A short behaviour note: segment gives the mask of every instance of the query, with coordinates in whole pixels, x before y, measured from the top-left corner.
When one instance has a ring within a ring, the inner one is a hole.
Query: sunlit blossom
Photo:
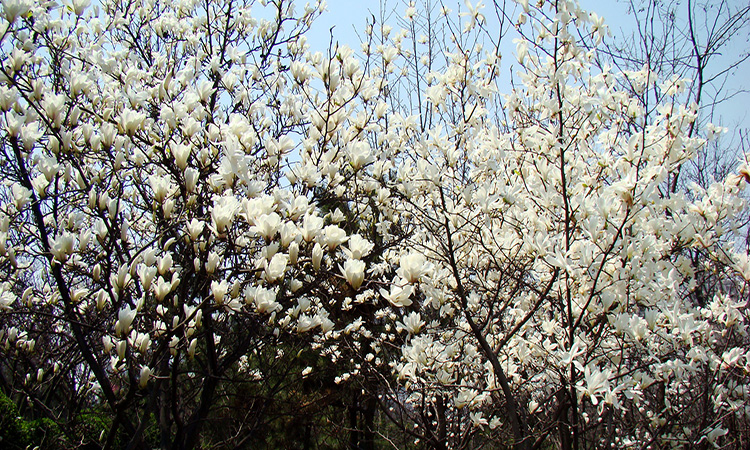
[[[344,230],[335,225],[329,225],[324,228],[320,238],[322,244],[326,246],[330,252],[331,251],[341,244],[345,242],[348,238]]]
[[[395,307],[401,307],[410,306],[412,303],[411,296],[414,289],[412,285],[400,286],[394,283],[395,284],[391,284],[390,290],[380,289],[380,295]]]
[[[411,312],[404,316],[402,322],[398,322],[397,325],[398,328],[406,331],[411,335],[419,333],[422,328],[425,324],[418,312]]]
[[[342,273],[350,285],[356,290],[361,286],[364,280],[366,266],[364,262],[354,259],[345,260],[343,267],[340,267]]]
[[[369,241],[358,234],[354,234],[348,238],[348,246],[342,249],[349,259],[361,259],[370,253],[374,247],[374,244]]]
[[[267,281],[273,282],[283,277],[285,273],[289,259],[288,260],[288,255],[280,253],[276,253],[270,260],[267,264],[264,275]]]
[[[419,281],[422,276],[429,270],[429,266],[424,255],[417,253],[410,253],[400,257],[399,274],[401,278],[410,283],[415,283]]]

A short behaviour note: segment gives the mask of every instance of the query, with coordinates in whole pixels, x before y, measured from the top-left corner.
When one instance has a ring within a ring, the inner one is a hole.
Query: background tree
[[[518,46],[521,85],[507,98],[500,114],[491,109],[499,77],[491,51],[483,53],[469,31],[487,19],[470,6],[466,28],[452,36],[447,67],[423,75],[425,98],[432,104],[429,115],[435,128],[417,131],[428,113],[413,117],[397,164],[400,217],[414,217],[424,233],[411,235],[404,253],[420,252],[445,286],[434,301],[426,288],[420,305],[439,305],[439,315],[425,317],[424,309],[409,322],[422,331],[405,346],[401,372],[414,392],[406,409],[426,417],[425,441],[448,435],[440,432],[441,399],[454,397],[456,409],[465,408],[467,397],[510,418],[506,431],[512,433],[518,446],[538,446],[553,438],[560,447],[600,446],[599,436],[619,436],[618,446],[648,442],[690,442],[696,446],[718,437],[735,417],[745,420],[733,401],[726,406],[736,412],[727,414],[710,399],[717,385],[697,377],[683,383],[683,374],[672,381],[672,398],[665,401],[661,385],[650,381],[664,365],[685,364],[685,353],[697,351],[657,328],[678,329],[680,320],[708,315],[707,305],[724,297],[739,300],[727,315],[737,316],[744,303],[744,280],[727,277],[725,256],[734,246],[732,235],[710,233],[712,243],[724,241],[722,250],[714,254],[694,225],[706,220],[698,207],[685,204],[711,192],[738,191],[717,185],[672,196],[674,182],[683,164],[690,161],[704,144],[693,138],[697,110],[678,106],[685,87],[678,77],[661,83],[647,70],[619,73],[589,68],[596,55],[588,43],[602,40],[606,30],[599,18],[564,3],[541,11],[531,7],[518,18],[523,38]],[[696,261],[722,281],[701,302],[696,300]],[[650,109],[617,82],[658,90],[665,95]],[[704,352],[717,358],[729,348],[746,348],[744,324],[735,336]],[[726,334],[722,320],[689,330],[688,335],[700,330],[707,344]],[[712,215],[709,222],[733,221],[721,227],[742,228],[741,208],[727,215]],[[464,358],[453,343],[477,360],[456,360],[461,383],[447,371],[448,354]],[[656,287],[654,269],[675,276],[671,291]],[[411,42],[402,43],[409,29],[393,38],[399,54],[410,56]],[[634,251],[646,242],[660,242],[657,252],[638,255]],[[393,75],[394,82],[416,64],[407,59]],[[694,371],[707,373],[719,363],[708,360]],[[643,348],[644,333],[648,333],[659,343]],[[701,402],[685,401],[684,392],[696,392]],[[479,407],[473,418],[478,427],[491,418],[482,418]],[[624,409],[640,410],[635,418],[616,412]],[[448,333],[452,316],[460,337]],[[660,414],[666,416],[651,427],[644,424]],[[491,366],[495,379],[480,381]],[[661,221],[638,230],[644,219]],[[509,370],[521,387],[506,382]],[[610,209],[613,200],[622,204],[618,213]],[[424,112],[418,97],[412,111]],[[540,226],[540,235],[532,239],[534,225]],[[562,364],[550,371],[552,359]],[[726,380],[742,373],[728,371]],[[585,198],[598,198],[596,207]],[[461,445],[454,432],[452,445]],[[597,389],[608,401],[597,399]],[[650,117],[636,126],[636,119]],[[500,122],[496,129],[486,124]]]

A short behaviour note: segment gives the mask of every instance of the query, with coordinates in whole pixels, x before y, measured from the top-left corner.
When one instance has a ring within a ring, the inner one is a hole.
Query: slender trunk
[[[558,401],[560,402],[562,411],[558,428],[561,450],[572,450],[571,427],[569,417],[570,405],[566,397],[568,393],[564,390],[560,390],[558,393]]]
[[[364,421],[363,440],[361,447],[362,450],[375,450],[375,430],[374,423],[376,408],[376,404],[375,399],[371,396],[368,397],[364,403],[363,417]]]
[[[349,446],[350,450],[359,450],[359,440],[358,421],[357,400],[357,396],[354,396],[351,403],[348,408],[349,418],[350,439]]]
[[[184,444],[180,448],[183,450],[192,450],[199,442],[201,430],[210,410],[210,407],[213,402],[215,391],[218,385],[218,378],[212,376],[208,376],[204,383],[203,389],[201,395],[200,405],[188,422],[187,426],[185,427],[183,436],[184,440]]]

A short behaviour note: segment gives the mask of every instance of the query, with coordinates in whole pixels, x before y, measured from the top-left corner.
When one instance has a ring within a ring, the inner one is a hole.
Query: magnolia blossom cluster
[[[258,384],[277,376],[260,367],[258,354],[271,348],[284,359],[283,342],[304,343],[333,364],[338,384],[359,382],[384,408],[409,417],[409,433],[442,448],[477,435],[518,446],[547,439],[576,439],[597,446],[687,445],[724,442],[731,420],[750,420],[747,298],[750,262],[738,248],[748,169],[707,186],[674,190],[671,181],[705,144],[692,130],[699,110],[678,101],[684,82],[676,78],[661,80],[651,69],[624,73],[595,65],[596,47],[606,33],[601,19],[570,2],[521,2],[515,88],[503,96],[500,50],[478,45],[486,18],[479,3],[460,16],[464,24],[439,63],[410,52],[435,40],[368,26],[361,55],[342,45],[321,53],[310,50],[303,34],[320,9],[278,2],[74,2],[63,9],[51,2],[3,1],[2,61],[0,69],[1,188],[0,197],[0,333],[3,355],[39,370],[18,381],[34,397],[54,388],[59,365],[48,375],[44,365],[58,359],[70,372],[76,390],[107,407],[125,431],[143,429],[149,415],[203,423],[219,383],[238,374]],[[656,106],[643,104],[622,86],[644,89],[657,83],[668,99]],[[409,79],[419,80],[419,98],[410,111],[398,99],[409,98]],[[186,444],[201,427],[174,428],[165,420],[163,434],[184,432]],[[127,415],[130,408],[147,408],[149,413]],[[416,21],[414,4],[406,15]]]
[[[522,12],[521,23],[534,16],[535,26],[517,43],[521,84],[507,96],[497,96],[498,56],[457,37],[446,68],[426,74],[425,103],[415,110],[432,118],[432,127],[417,116],[396,118],[387,130],[371,125],[372,137],[394,160],[389,176],[374,169],[372,175],[390,198],[377,211],[405,233],[396,250],[382,254],[396,275],[378,294],[403,312],[381,314],[396,321],[395,330],[404,333],[401,357],[390,364],[410,395],[406,402],[432,419],[415,418],[428,441],[443,432],[435,412],[452,403],[454,414],[468,425],[493,430],[503,421],[516,441],[540,436],[526,424],[560,414],[568,418],[555,425],[575,439],[592,440],[593,445],[641,446],[645,441],[677,446],[718,439],[728,433],[726,417],[747,421],[747,321],[747,256],[737,244],[746,205],[741,195],[747,181],[742,171],[705,187],[689,184],[683,193],[672,188],[673,180],[706,142],[691,133],[698,115],[697,106],[678,103],[686,82],[675,77],[661,81],[651,69],[625,73],[591,67],[595,52],[582,46],[578,33],[600,40],[605,32],[599,18],[571,4],[559,3]],[[628,83],[647,88],[656,84],[670,98],[647,115],[646,105],[621,87]],[[618,417],[617,442],[601,431],[585,436],[582,429],[604,430],[609,416]],[[499,99],[505,121],[493,126],[494,103]],[[704,411],[689,411],[701,395],[711,399]],[[638,410],[644,421],[628,422],[628,410]],[[712,418],[701,425],[690,421],[693,413]],[[471,8],[468,29],[481,17]],[[393,341],[393,335],[381,333],[382,342]]]

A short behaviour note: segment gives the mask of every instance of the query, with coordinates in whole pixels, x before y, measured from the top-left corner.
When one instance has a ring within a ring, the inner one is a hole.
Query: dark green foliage
[[[16,405],[10,398],[0,392],[0,447],[10,450],[31,448],[50,449],[58,449],[69,448],[59,426],[51,420],[46,418],[27,420],[20,416]]]
[[[16,405],[6,396],[0,392],[0,446],[9,449],[21,449],[25,448],[20,424],[21,420],[18,416],[18,411]]]

